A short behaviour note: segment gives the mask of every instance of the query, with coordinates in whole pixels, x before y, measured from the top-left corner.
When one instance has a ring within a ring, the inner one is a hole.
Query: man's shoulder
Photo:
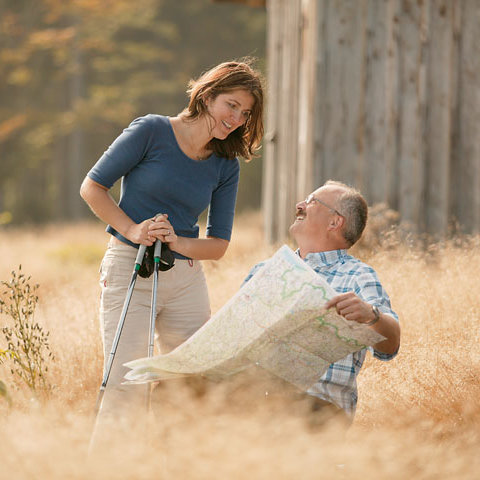
[[[360,259],[352,255],[348,255],[349,259],[348,263],[353,267],[358,270],[360,271],[371,272],[375,272],[374,268]]]
[[[378,282],[378,275],[374,268],[368,264],[356,257],[349,255],[350,259],[344,264],[341,270],[345,272],[350,276],[355,278],[357,282]]]
[[[350,254],[347,250],[340,249],[331,251],[321,252],[309,253],[306,258],[307,263],[314,268],[316,267],[325,266],[343,270],[349,269],[370,272],[374,272],[374,269],[368,264],[356,257]]]
[[[261,267],[265,265],[265,261],[262,261],[253,266],[246,277],[245,278],[242,284],[243,285],[248,282]]]

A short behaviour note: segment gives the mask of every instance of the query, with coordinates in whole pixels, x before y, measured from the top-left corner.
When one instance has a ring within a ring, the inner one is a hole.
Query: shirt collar
[[[346,249],[338,249],[329,251],[308,253],[304,259],[308,263],[313,263],[319,266],[327,266],[335,264],[339,262],[343,263],[349,256]],[[297,255],[299,255],[299,249],[296,250]]]

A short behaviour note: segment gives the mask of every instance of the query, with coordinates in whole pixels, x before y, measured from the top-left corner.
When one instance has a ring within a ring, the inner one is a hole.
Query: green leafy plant
[[[54,360],[49,344],[49,332],[45,332],[41,326],[34,319],[34,314],[38,301],[36,293],[39,284],[31,286],[30,277],[25,277],[19,266],[19,273],[12,271],[12,277],[9,282],[1,281],[0,285],[5,289],[0,295],[0,312],[10,317],[13,322],[11,326],[1,328],[7,343],[7,348],[3,357],[9,356],[12,362],[11,372],[25,382],[32,391],[36,392],[40,389],[47,392],[50,388],[45,375],[48,370],[47,359]]]

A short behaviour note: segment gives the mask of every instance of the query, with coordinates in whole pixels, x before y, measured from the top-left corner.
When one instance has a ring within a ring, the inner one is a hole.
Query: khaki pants
[[[207,287],[201,264],[197,261],[176,259],[174,267],[166,272],[159,272],[156,312],[156,327],[157,345],[161,353],[166,353],[182,343],[203,325],[210,318],[210,307]],[[147,389],[145,385],[121,385],[128,369],[122,365],[129,361],[147,356],[151,306],[153,275],[147,279],[138,276],[132,296],[100,411],[97,418],[97,424],[107,422],[117,423],[131,416],[130,414],[145,410]],[[104,369],[108,360],[133,270],[137,250],[130,246],[111,241],[102,261],[100,279],[101,290],[100,319],[104,349]]]

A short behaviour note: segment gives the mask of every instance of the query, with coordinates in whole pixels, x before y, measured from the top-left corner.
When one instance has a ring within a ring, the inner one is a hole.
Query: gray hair
[[[360,238],[366,226],[368,214],[368,206],[366,201],[358,190],[350,186],[338,181],[328,180],[324,185],[328,185],[341,187],[344,191],[338,196],[336,208],[342,215],[345,219],[345,222],[342,234],[344,238],[350,246],[354,245]]]

